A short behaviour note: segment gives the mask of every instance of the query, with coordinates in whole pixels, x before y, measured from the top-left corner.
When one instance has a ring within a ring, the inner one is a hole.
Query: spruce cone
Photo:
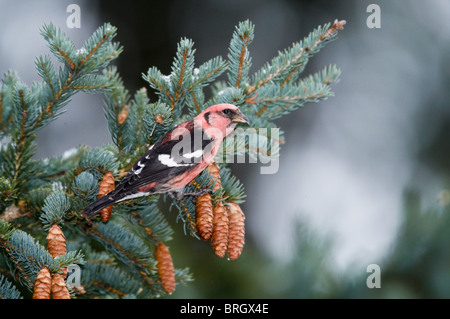
[[[52,256],[54,258],[62,255],[66,253],[67,252],[66,245],[66,240],[64,234],[60,228],[57,224],[54,224],[50,229],[46,238],[47,240],[47,249]]]
[[[55,273],[53,276],[51,283],[51,290],[52,298],[55,299],[70,299],[70,295],[67,286],[61,274]]]
[[[47,267],[43,267],[38,273],[35,282],[33,295],[33,299],[50,299],[51,289],[51,283],[52,281],[50,273],[48,268]]]
[[[167,247],[161,242],[159,242],[156,248],[155,253],[155,258],[157,262],[158,274],[161,281],[161,284],[164,290],[165,291],[170,294],[175,290],[175,272],[173,262],[169,251]]]
[[[214,250],[214,252],[217,256],[222,258],[225,254],[227,250],[228,242],[228,234],[229,230],[228,221],[228,215],[227,211],[222,202],[218,201],[215,205],[213,215],[213,230],[211,242]]]
[[[196,203],[195,215],[198,234],[204,240],[209,240],[212,234],[213,228],[213,214],[212,199],[210,194],[205,194],[198,197]]]
[[[123,125],[126,120],[128,116],[128,105],[124,105],[124,106],[121,111],[118,115],[118,123],[119,125]]]
[[[213,180],[211,185],[214,184],[214,186],[213,191],[217,191],[221,186],[221,180],[220,169],[218,165],[214,160],[207,168],[209,172],[210,175],[213,176]]]
[[[239,205],[233,201],[232,201],[228,207],[228,217],[229,221],[228,250],[227,252],[230,259],[233,260],[237,259],[240,255],[243,249],[245,242],[245,227],[244,223],[245,217]]]
[[[113,190],[114,190],[115,186],[115,182],[113,174],[111,172],[107,171],[100,182],[99,186],[98,197],[99,198],[103,197],[104,196]],[[112,213],[112,209],[113,207],[112,205],[102,209],[99,213],[101,220],[104,222],[108,221]]]

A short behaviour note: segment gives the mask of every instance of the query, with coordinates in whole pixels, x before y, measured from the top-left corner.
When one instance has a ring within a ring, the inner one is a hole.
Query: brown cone
[[[113,174],[111,172],[107,171],[100,182],[99,186],[98,197],[99,198],[103,197],[104,196],[113,190],[114,190],[115,186],[115,182]],[[112,213],[112,210],[113,206],[111,205],[101,210],[99,213],[101,220],[105,222],[108,221]]]
[[[195,213],[197,230],[200,237],[204,240],[209,240],[212,234],[213,226],[213,214],[212,199],[210,194],[205,194],[198,197],[196,202],[196,206]]]
[[[118,115],[118,123],[119,125],[123,125],[126,120],[128,116],[128,105],[124,105],[124,106],[121,111]]]
[[[213,232],[211,242],[216,256],[223,258],[227,250],[228,242],[228,234],[229,230],[228,221],[228,215],[227,211],[222,202],[218,201],[215,205],[213,213]]]
[[[213,191],[217,191],[221,186],[221,180],[220,169],[218,165],[214,160],[207,168],[209,172],[210,175],[213,176],[213,180],[211,185],[214,184],[214,186]]]
[[[51,294],[53,299],[71,299],[70,296],[68,289],[62,275],[55,273],[52,278],[51,287]]]
[[[50,299],[51,291],[51,283],[52,281],[50,273],[48,268],[44,266],[38,273],[35,282],[33,295],[33,299]]]
[[[52,256],[54,258],[62,255],[66,253],[67,252],[66,245],[66,240],[64,234],[60,228],[57,224],[54,224],[50,229],[46,238],[47,240],[47,249]]]
[[[227,207],[228,211],[229,227],[228,244],[228,248],[227,252],[230,259],[234,260],[238,258],[242,252],[245,242],[245,225],[244,223],[245,217],[239,205],[233,201]]]
[[[164,290],[165,291],[170,294],[175,290],[175,272],[173,262],[168,248],[161,242],[159,242],[156,248],[155,253],[155,258],[157,262],[158,274],[161,281],[161,284]]]

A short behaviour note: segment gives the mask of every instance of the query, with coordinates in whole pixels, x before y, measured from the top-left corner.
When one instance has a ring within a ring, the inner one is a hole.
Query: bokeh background
[[[188,37],[195,41],[197,65],[218,55],[225,58],[234,27],[241,21],[249,19],[255,24],[255,38],[250,48],[254,72],[284,48],[308,35],[314,28],[337,18],[348,20],[344,30],[339,33],[338,40],[328,45],[309,61],[305,76],[332,62],[342,69],[341,81],[333,87],[336,96],[317,104],[310,104],[277,122],[286,133],[286,143],[281,150],[279,171],[272,175],[260,175],[259,164],[235,164],[232,169],[246,186],[247,202],[242,206],[246,214],[247,240],[242,257],[233,262],[215,257],[210,246],[183,233],[183,227],[168,212],[168,220],[174,225],[175,239],[169,243],[176,268],[190,267],[196,281],[177,288],[171,298],[450,298],[450,104],[450,2],[446,0],[358,1],[235,0],[231,1],[212,0],[122,1],[0,0],[0,75],[9,69],[15,69],[27,84],[39,79],[34,66],[34,58],[49,51],[38,31],[44,23],[52,21],[80,46],[100,24],[109,22],[118,27],[117,40],[125,47],[116,64],[130,92],[147,85],[140,75],[153,65],[168,74],[179,38]],[[78,145],[98,146],[111,141],[104,117],[102,96],[79,94],[73,98],[65,114],[39,133],[37,157],[57,156]],[[67,5],[77,3],[81,9],[81,29],[69,29],[66,25]],[[368,29],[366,7],[373,2],[381,7],[381,29]],[[369,289],[366,284],[370,264],[379,264],[381,271],[381,288]]]

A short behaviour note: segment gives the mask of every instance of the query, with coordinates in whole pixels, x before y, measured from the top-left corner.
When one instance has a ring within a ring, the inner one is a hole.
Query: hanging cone
[[[155,253],[155,258],[157,262],[158,274],[163,288],[167,293],[171,294],[175,289],[175,272],[173,262],[168,248],[161,242],[159,242],[156,248]]]
[[[214,252],[217,256],[222,258],[225,254],[227,250],[228,242],[228,234],[229,230],[228,221],[228,215],[227,211],[222,202],[218,201],[215,206],[213,213],[213,230],[211,242],[214,250]]]
[[[51,287],[51,294],[53,299],[71,299],[70,296],[68,289],[62,275],[55,273],[52,278]]]
[[[128,105],[124,105],[124,106],[118,115],[118,123],[119,125],[123,125],[126,120],[128,116]]]
[[[113,190],[114,190],[115,186],[115,182],[113,174],[111,172],[107,171],[103,177],[99,184],[98,198],[100,198],[104,196]],[[108,221],[112,213],[112,209],[113,207],[112,205],[102,209],[99,213],[101,220],[104,222]]]
[[[54,259],[55,258],[62,255],[64,255],[67,251],[66,244],[66,240],[64,234],[61,229],[57,224],[54,224],[50,229],[46,239],[47,239],[47,249]],[[64,267],[60,269],[64,272],[63,277],[66,278],[67,274],[67,269],[68,268]]]
[[[245,217],[239,205],[233,201],[227,207],[228,213],[229,225],[228,242],[228,248],[227,252],[230,259],[234,260],[238,258],[242,252],[245,242],[245,225],[244,223]]]
[[[51,291],[51,283],[52,281],[50,273],[48,268],[47,267],[43,267],[38,273],[35,282],[33,295],[33,299],[50,299]]]
[[[218,165],[214,160],[212,163],[208,165],[207,169],[208,169],[210,175],[213,176],[213,180],[211,185],[214,184],[214,186],[213,191],[217,191],[221,186],[221,180],[220,169]]]
[[[195,215],[196,221],[197,231],[200,237],[204,240],[209,240],[212,234],[213,226],[213,214],[212,199],[210,194],[205,194],[198,197],[196,202]]]
[[[47,249],[52,256],[54,258],[62,255],[66,253],[67,252],[66,245],[66,240],[64,234],[60,228],[57,224],[54,224],[50,229],[46,238],[47,240]]]

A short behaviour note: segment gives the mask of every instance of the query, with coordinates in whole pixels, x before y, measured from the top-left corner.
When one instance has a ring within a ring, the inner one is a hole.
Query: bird
[[[224,138],[234,131],[235,127],[241,123],[250,125],[248,118],[243,114],[237,106],[227,103],[223,103],[210,106],[193,118],[171,129],[145,152],[134,164],[129,172],[113,190],[85,207],[80,214],[88,220],[93,218],[104,208],[125,200],[156,194],[167,193],[177,200],[181,199],[185,196],[198,196],[211,190],[207,189],[191,193],[185,193],[184,188],[212,162]]]

